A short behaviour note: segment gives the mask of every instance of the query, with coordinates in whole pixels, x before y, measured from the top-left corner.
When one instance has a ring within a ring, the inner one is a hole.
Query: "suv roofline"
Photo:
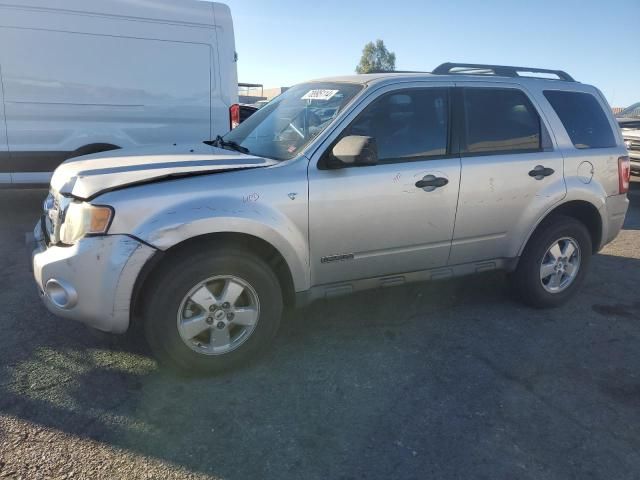
[[[498,65],[462,63],[447,62],[440,65],[431,72],[421,71],[394,71],[390,72],[378,71],[365,74],[359,74],[321,78],[313,81],[361,83],[359,84],[369,84],[388,79],[400,79],[431,80],[435,81],[447,79],[451,80],[472,78],[487,81],[504,82],[505,79],[513,79],[529,81],[556,82],[579,83],[565,71],[561,70],[544,69],[535,67],[525,67]],[[541,74],[554,75],[559,78],[540,77],[533,75],[521,75],[524,74]]]
[[[519,85],[519,86],[536,85],[551,89],[560,89],[570,91],[583,91],[583,87],[595,88],[591,85],[579,82],[569,82],[561,80],[523,76],[515,77],[488,75],[457,74],[441,75],[426,73],[402,73],[390,72],[382,74],[369,74],[338,76],[314,79],[303,82],[300,84],[321,82],[358,84],[368,87],[380,86],[391,84],[413,82],[430,82],[439,83],[470,82]]]

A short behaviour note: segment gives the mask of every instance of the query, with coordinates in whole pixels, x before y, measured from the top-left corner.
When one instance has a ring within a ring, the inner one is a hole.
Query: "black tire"
[[[585,225],[574,218],[561,215],[555,215],[546,220],[539,226],[530,239],[521,257],[516,270],[511,276],[515,293],[523,303],[536,308],[550,308],[560,306],[572,297],[580,287],[586,277],[589,267],[592,254],[592,242],[590,234]],[[548,249],[557,241],[565,237],[573,239],[579,245],[581,260],[577,275],[571,284],[563,291],[552,293],[545,289],[540,278],[540,268],[544,257]]]
[[[270,345],[277,331],[282,313],[283,305],[281,288],[277,277],[267,263],[260,258],[246,251],[231,247],[223,247],[216,249],[203,248],[201,253],[191,254],[180,253],[169,259],[153,275],[153,279],[147,290],[144,307],[144,321],[145,335],[151,349],[159,363],[180,373],[189,374],[201,374],[216,373],[232,369],[244,364],[254,358]],[[241,278],[253,288],[260,302],[260,313],[256,326],[246,341],[230,352],[216,355],[208,355],[194,351],[181,339],[177,324],[177,315],[182,301],[191,289],[199,283],[215,275],[231,275]]]

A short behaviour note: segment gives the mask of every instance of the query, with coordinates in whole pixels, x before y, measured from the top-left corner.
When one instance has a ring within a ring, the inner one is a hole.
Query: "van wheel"
[[[262,259],[241,250],[227,248],[212,252],[207,251],[191,255],[179,254],[154,274],[154,282],[149,288],[144,310],[145,335],[152,350],[160,363],[184,373],[214,373],[234,368],[253,358],[271,343],[279,324],[283,306],[281,289],[276,275]]]
[[[556,215],[540,225],[529,241],[512,277],[517,295],[524,303],[537,308],[555,307],[562,304],[575,294],[584,280],[590,263],[592,251],[592,243],[590,235],[584,224],[571,217]]]

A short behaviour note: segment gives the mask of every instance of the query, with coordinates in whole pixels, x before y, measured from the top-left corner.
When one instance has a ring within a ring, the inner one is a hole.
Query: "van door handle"
[[[537,180],[541,180],[545,177],[549,176],[555,173],[553,169],[545,167],[541,165],[537,165],[533,170],[529,171],[529,176],[534,178]]]
[[[441,177],[436,177],[433,175],[428,175],[414,184],[416,187],[421,189],[425,189],[425,191],[432,191],[436,189],[444,186],[449,183],[448,179]]]

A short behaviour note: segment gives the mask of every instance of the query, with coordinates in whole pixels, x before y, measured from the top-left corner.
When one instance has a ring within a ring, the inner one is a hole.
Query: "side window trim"
[[[421,90],[446,90],[447,106],[447,138],[446,153],[442,155],[420,156],[406,157],[399,159],[387,159],[379,161],[378,165],[401,164],[422,161],[428,161],[455,158],[459,158],[460,147],[459,136],[457,131],[457,127],[454,121],[456,117],[453,106],[456,87],[452,84],[446,85],[411,87],[396,89],[386,92],[374,98],[357,114],[334,140],[329,145],[320,157],[316,165],[316,169],[323,170],[330,169],[327,165],[327,159],[333,147],[335,146],[363,112],[371,105],[387,96],[392,95]],[[365,168],[376,167],[374,165],[364,167],[346,166],[343,168]]]
[[[459,107],[456,112],[459,117],[457,124],[460,145],[459,146],[460,157],[465,158],[504,155],[512,155],[538,153],[553,151],[553,145],[548,128],[543,121],[541,113],[532,100],[529,94],[524,90],[515,85],[511,86],[493,86],[475,85],[471,86],[465,85],[456,87]],[[540,148],[534,149],[501,150],[482,152],[467,152],[468,143],[467,134],[467,114],[465,106],[465,95],[466,91],[475,89],[494,90],[508,91],[514,90],[522,94],[537,117],[538,121],[540,136]]]

